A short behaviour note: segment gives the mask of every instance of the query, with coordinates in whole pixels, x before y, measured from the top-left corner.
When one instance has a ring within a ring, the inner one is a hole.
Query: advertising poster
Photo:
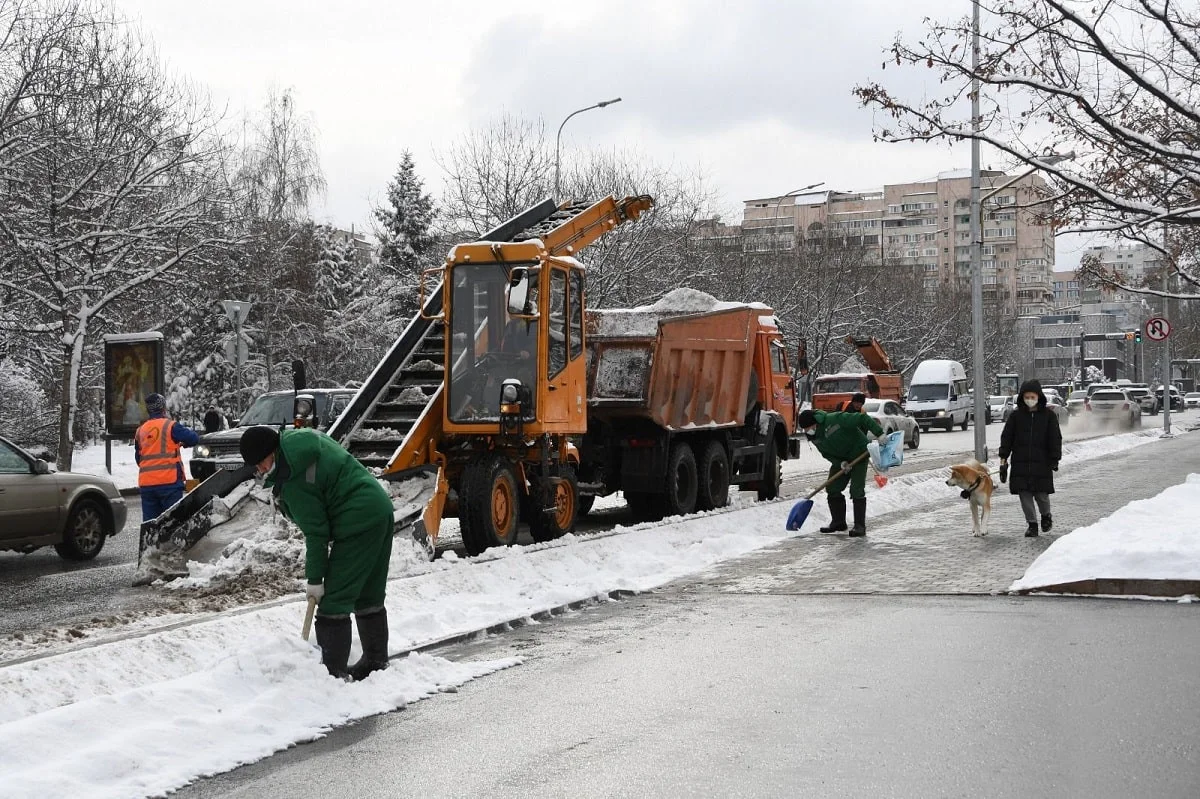
[[[107,432],[111,435],[132,435],[140,424],[148,418],[144,400],[148,394],[164,392],[165,382],[161,333],[141,333],[135,334],[106,336],[104,340],[105,374],[105,416]]]

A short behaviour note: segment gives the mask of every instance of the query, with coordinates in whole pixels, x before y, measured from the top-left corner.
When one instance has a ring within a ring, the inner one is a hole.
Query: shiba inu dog
[[[991,509],[991,500],[995,485],[987,467],[973,460],[966,463],[949,467],[951,474],[945,484],[962,489],[963,498],[968,499],[973,519],[973,535],[979,537],[986,536],[988,531],[988,521]]]

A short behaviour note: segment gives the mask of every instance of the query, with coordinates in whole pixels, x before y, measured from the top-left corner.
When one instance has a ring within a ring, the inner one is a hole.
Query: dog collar
[[[972,493],[979,487],[982,482],[982,475],[968,488],[963,490],[960,495],[964,499],[969,499]]]

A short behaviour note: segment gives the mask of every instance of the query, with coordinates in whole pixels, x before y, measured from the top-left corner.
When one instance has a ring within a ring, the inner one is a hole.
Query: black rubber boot
[[[1053,524],[1052,516],[1049,513],[1041,516],[1041,532],[1047,532],[1051,531]]]
[[[351,644],[351,622],[349,616],[335,618],[318,616],[315,620],[316,639],[322,653],[322,661],[332,677],[346,680],[349,676],[347,665]]]
[[[862,537],[866,535],[865,521],[866,511],[866,497],[853,499],[854,526],[849,533],[849,537]]]
[[[1027,537],[1038,537],[1039,533],[1039,528],[1037,522],[1029,522],[1025,535]]]
[[[351,667],[350,674],[354,681],[359,681],[365,678],[372,672],[386,669],[388,665],[388,627],[386,609],[382,608],[370,614],[356,614],[355,618],[363,653],[358,662]]]
[[[846,522],[846,504],[845,497],[840,494],[829,494],[827,499],[831,517],[830,523],[826,526],[819,528],[820,532],[827,533],[844,531],[848,529]]]

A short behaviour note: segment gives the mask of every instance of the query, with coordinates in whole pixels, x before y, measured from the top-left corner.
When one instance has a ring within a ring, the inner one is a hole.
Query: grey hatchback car
[[[0,550],[15,550],[26,553],[52,544],[60,556],[69,560],[90,560],[98,555],[108,537],[122,531],[127,515],[126,503],[113,482],[106,477],[78,473],[53,471],[47,462],[37,458],[7,439],[0,437]]]

